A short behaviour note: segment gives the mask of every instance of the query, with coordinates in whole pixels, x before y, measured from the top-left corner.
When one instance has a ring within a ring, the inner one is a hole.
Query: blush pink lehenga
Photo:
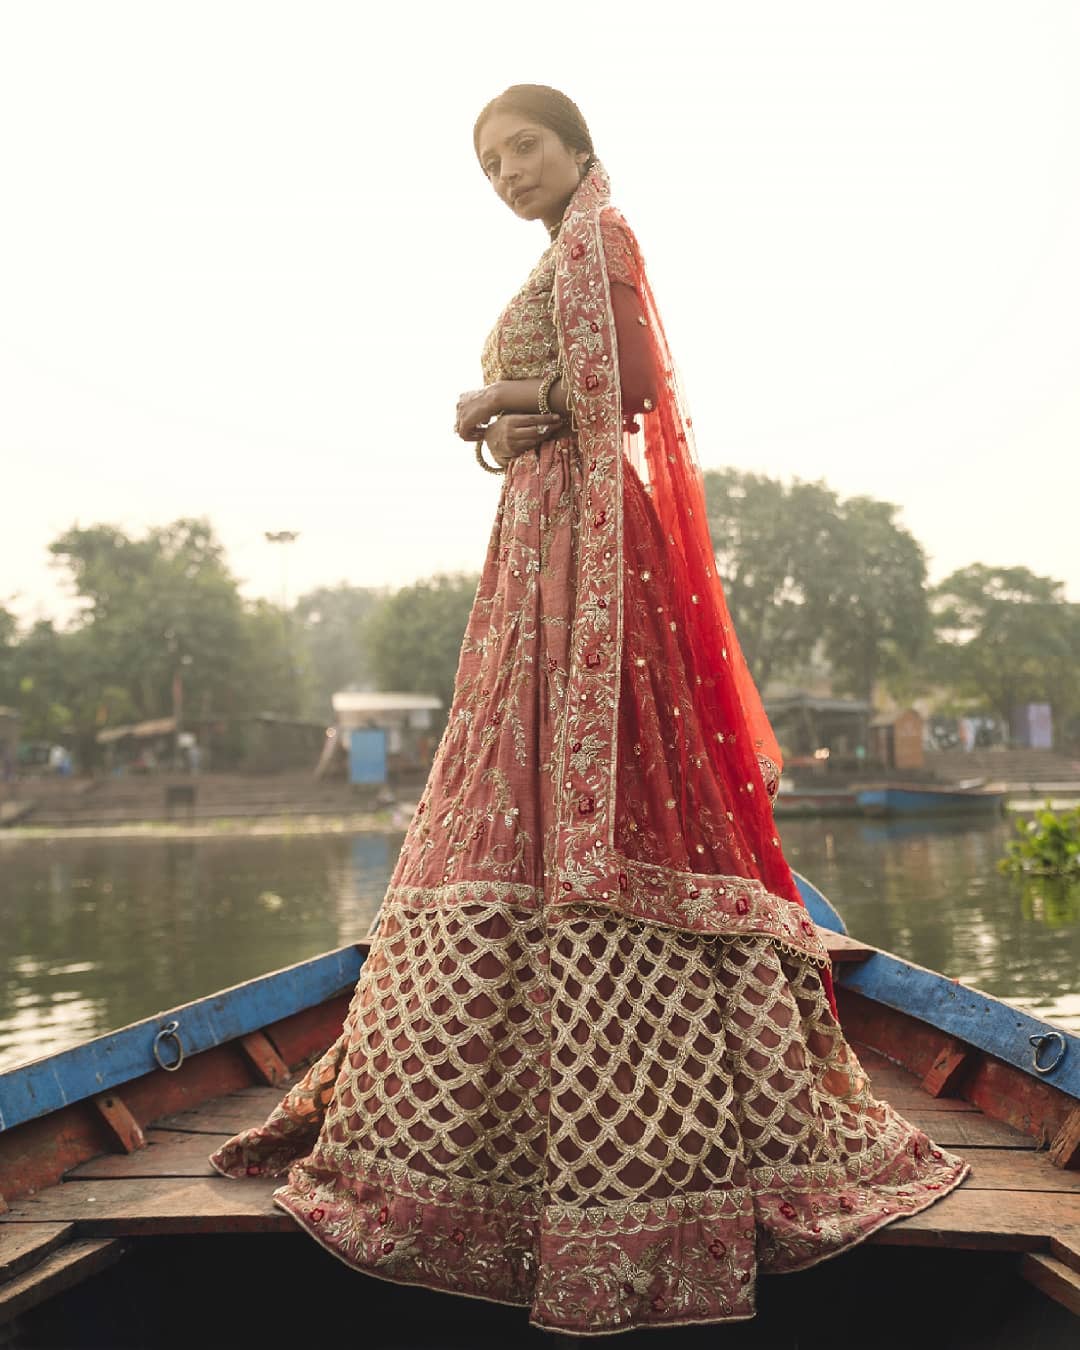
[[[843,1251],[891,1221],[921,1210],[964,1180],[966,1165],[874,1097],[836,1018],[826,953],[797,893],[770,816],[780,758],[732,631],[708,541],[701,482],[662,329],[633,234],[608,202],[606,176],[595,164],[572,200],[557,235],[485,344],[484,380],[536,377],[557,362],[569,386],[575,432],[515,461],[507,475],[462,652],[448,725],[385,896],[380,923],[339,1037],[262,1124],[231,1139],[210,1160],[226,1176],[283,1174],[274,1201],[341,1261],[383,1279],[527,1307],[534,1325],[579,1335],[752,1317],[756,1273],[796,1271]],[[633,287],[661,391],[637,422],[623,409],[611,286]]]

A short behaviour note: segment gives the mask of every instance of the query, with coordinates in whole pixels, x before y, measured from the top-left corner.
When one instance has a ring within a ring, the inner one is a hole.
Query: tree
[[[374,677],[367,637],[367,621],[386,597],[386,591],[341,584],[335,587],[322,587],[307,593],[298,600],[294,610],[294,621],[311,670],[311,680],[308,713],[314,717],[325,717],[330,713],[332,693],[372,682]]]
[[[1035,574],[1025,567],[993,568],[979,562],[954,572],[934,590],[934,620],[939,639],[938,656],[941,673],[957,685],[961,693],[978,700],[1008,725],[1014,707],[1029,702],[1050,702],[1059,728],[1080,713],[1080,606],[1065,601],[1063,582]]]
[[[827,594],[818,583],[818,562],[838,527],[839,505],[835,494],[822,483],[792,482],[789,486],[766,476],[727,468],[704,473],[708,520],[719,572],[740,644],[757,683],[763,688],[772,677],[802,665],[822,632]]]
[[[757,683],[763,687],[771,677],[802,665],[817,642],[822,641],[839,689],[870,700],[875,682],[882,677],[911,681],[911,663],[925,645],[929,630],[926,594],[926,559],[918,542],[896,521],[897,507],[862,496],[842,501],[822,483],[794,482],[788,485],[762,475],[727,469],[705,473],[706,498],[717,563],[740,642]]]
[[[871,702],[877,679],[891,676],[910,681],[911,662],[923,652],[930,635],[926,560],[921,545],[896,520],[897,506],[863,496],[844,500],[834,531],[828,536],[817,565],[816,585],[825,587],[823,635],[837,690]]]
[[[448,709],[452,698],[461,644],[477,585],[477,577],[463,574],[441,574],[404,588],[385,599],[371,617],[367,628],[372,666],[380,689],[435,694]]]

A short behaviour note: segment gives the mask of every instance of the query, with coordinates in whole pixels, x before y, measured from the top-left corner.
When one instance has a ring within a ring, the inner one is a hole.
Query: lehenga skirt
[[[601,908],[555,906],[550,890],[556,826],[553,774],[565,695],[570,628],[582,605],[575,565],[582,478],[573,441],[563,439],[515,462],[507,476],[461,659],[448,724],[388,888],[376,934],[338,1039],[300,1078],[265,1122],[230,1139],[210,1159],[224,1176],[283,1175],[274,1202],[329,1251],[354,1268],[388,1280],[526,1307],[535,1326],[581,1335],[752,1317],[757,1274],[797,1271],[850,1248],[884,1225],[925,1208],[964,1180],[968,1167],[875,1097],[832,1011],[819,963],[770,935],[733,929],[703,932]],[[618,844],[643,865],[738,875],[743,839],[735,790],[699,772],[688,803],[680,760],[695,756],[691,670],[667,620],[664,568],[646,565],[662,551],[645,486],[628,468],[624,488],[627,621],[619,715]]]

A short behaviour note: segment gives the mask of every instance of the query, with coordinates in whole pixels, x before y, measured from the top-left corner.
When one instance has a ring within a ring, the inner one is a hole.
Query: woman
[[[544,221],[552,241],[484,344],[484,388],[458,401],[457,432],[506,475],[490,546],[464,640],[450,718],[383,904],[378,931],[339,1038],[262,1126],[231,1139],[211,1160],[224,1175],[289,1172],[275,1202],[341,1260],[380,1277],[528,1307],[536,1326],[579,1334],[752,1317],[755,1273],[800,1270],[925,1207],[962,1181],[967,1167],[873,1097],[836,1021],[827,955],[796,891],[770,815],[781,759],[729,622],[706,525],[702,485],[663,333],[633,233],[608,202],[607,181],[577,106],[547,86],[514,86],[485,107],[475,126],[476,155],[497,194],[520,219]]]

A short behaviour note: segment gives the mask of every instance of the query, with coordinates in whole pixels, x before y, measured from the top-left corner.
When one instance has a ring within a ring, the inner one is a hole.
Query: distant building
[[[385,732],[386,770],[389,777],[425,773],[430,766],[436,746],[435,731],[435,715],[442,707],[442,701],[435,696],[401,692],[340,691],[331,696],[336,722],[335,734],[330,738],[317,771],[320,775],[327,773],[340,752],[348,755],[353,731],[380,729]]]
[[[13,708],[0,705],[0,782],[8,781],[14,778],[16,769],[21,714]]]
[[[924,718],[913,707],[875,716],[870,723],[870,753],[872,758],[889,769],[922,769],[924,765]]]

